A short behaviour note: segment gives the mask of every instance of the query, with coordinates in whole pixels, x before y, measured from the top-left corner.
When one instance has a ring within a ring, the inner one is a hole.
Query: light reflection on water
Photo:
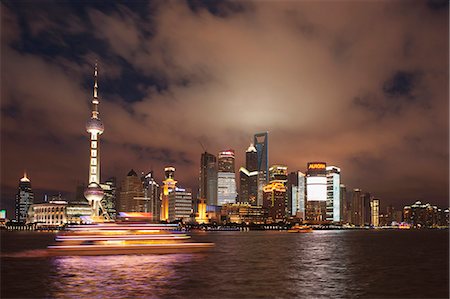
[[[171,254],[169,255],[127,255],[105,256],[86,256],[54,257],[52,263],[55,268],[55,276],[49,289],[51,297],[60,298],[98,298],[151,297],[167,297],[176,295],[170,286],[175,283],[179,277],[174,267],[179,265],[188,264],[199,258],[199,254]]]
[[[362,231],[317,231],[305,234],[293,234],[271,231],[193,233],[193,240],[197,242],[214,242],[214,250],[202,253],[159,255],[136,255],[61,257],[33,256],[39,249],[53,241],[53,236],[46,238],[38,234],[2,234],[2,247],[8,254],[2,255],[1,273],[2,284],[1,297],[66,298],[266,298],[448,298],[449,280],[449,231]],[[23,253],[24,248],[33,250]]]

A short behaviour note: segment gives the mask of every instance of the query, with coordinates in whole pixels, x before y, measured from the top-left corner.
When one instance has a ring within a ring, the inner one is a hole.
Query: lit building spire
[[[90,120],[88,120],[86,127],[87,132],[90,134],[90,148],[89,171],[88,187],[85,192],[85,196],[93,208],[93,216],[98,217],[102,214],[108,218],[106,211],[102,208],[101,201],[104,195],[104,192],[100,185],[100,135],[104,132],[104,127],[99,117],[98,104],[99,106],[98,91],[98,73],[97,62],[94,69],[94,80],[92,104],[92,112]]]

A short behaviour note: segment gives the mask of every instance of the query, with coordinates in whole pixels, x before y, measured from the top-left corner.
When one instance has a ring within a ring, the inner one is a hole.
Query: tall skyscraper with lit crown
[[[16,197],[15,212],[15,218],[17,222],[25,222],[27,217],[27,213],[29,208],[33,203],[34,199],[34,194],[31,188],[31,183],[25,172],[24,177],[20,179],[18,190]]]

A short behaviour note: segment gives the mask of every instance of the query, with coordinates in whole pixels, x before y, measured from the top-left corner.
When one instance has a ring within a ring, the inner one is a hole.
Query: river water
[[[292,234],[274,231],[228,232],[200,232],[191,234],[193,241],[215,243],[215,248],[209,252],[186,254],[154,255],[46,257],[42,250],[54,240],[54,234],[33,232],[1,232],[2,255],[1,262],[1,298],[8,298],[171,298],[449,298],[449,230],[421,230],[417,231],[379,230],[345,230],[340,231],[316,231],[304,234]]]

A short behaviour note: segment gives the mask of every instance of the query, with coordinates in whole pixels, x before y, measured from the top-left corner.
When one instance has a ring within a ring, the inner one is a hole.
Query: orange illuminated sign
[[[322,163],[311,163],[309,164],[308,165],[308,169],[324,169],[326,168],[326,164]]]

